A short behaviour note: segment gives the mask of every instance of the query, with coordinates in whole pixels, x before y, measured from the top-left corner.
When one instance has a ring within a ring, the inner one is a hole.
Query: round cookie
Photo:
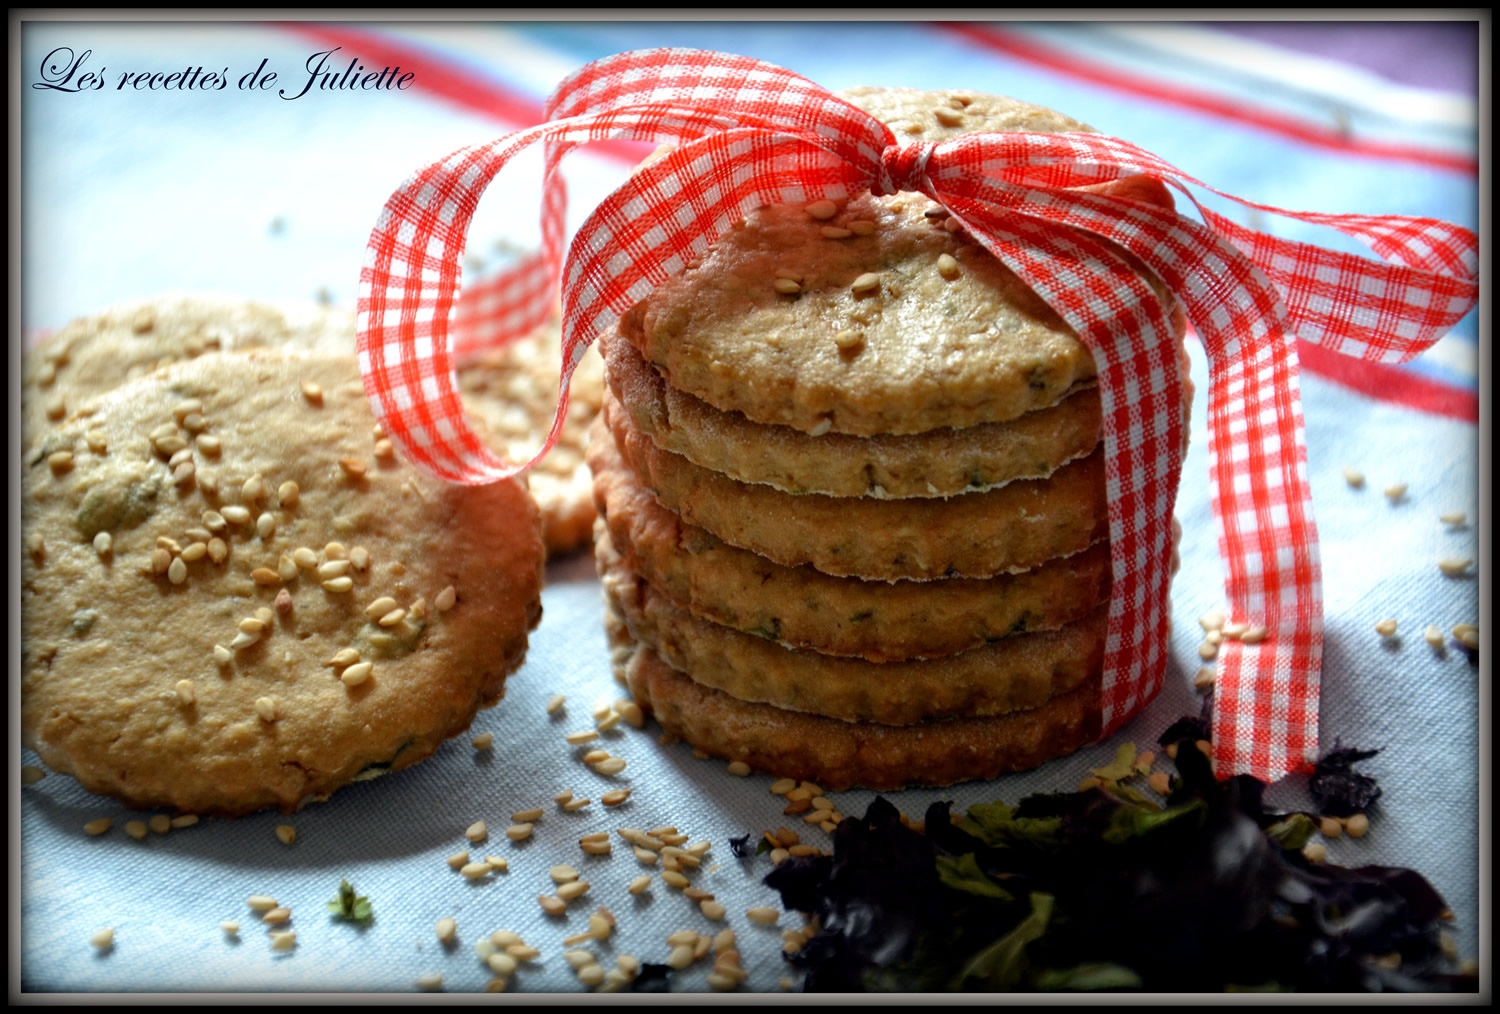
[[[401,769],[422,759],[500,698],[538,620],[544,555],[536,507],[519,481],[469,487],[438,482],[399,460],[380,437],[353,357],[313,357],[258,351],[196,358],[132,382],[87,405],[24,460],[21,689],[23,741],[49,766],[134,805],[234,816],[272,805],[289,811],[371,771]]]
[[[739,701],[765,703],[780,709],[844,720],[901,727],[948,716],[985,717],[1036,708],[1100,672],[1108,608],[1098,607],[1089,617],[1060,630],[1017,635],[937,660],[901,660],[882,663],[824,655],[806,649],[793,649],[696,618],[674,607],[648,584],[630,571],[601,531],[594,547],[607,602],[625,622],[637,642],[653,649],[670,667]]]
[[[480,356],[458,368],[458,378],[466,409],[482,418],[511,457],[529,456],[547,435],[553,420],[561,363],[560,328],[555,321],[528,336]],[[541,510],[548,554],[562,555],[589,543],[594,519],[590,477],[584,458],[591,423],[600,410],[604,383],[603,363],[597,353],[590,352],[581,360],[571,379],[569,404],[560,440],[527,474],[530,489]]]
[[[1085,551],[1018,574],[984,579],[950,578],[932,581],[869,581],[829,576],[809,566],[785,567],[753,553],[729,545],[702,529],[685,523],[641,486],[633,472],[623,464],[612,440],[602,437],[589,445],[588,459],[595,476],[595,496],[614,547],[632,568],[678,607],[703,619],[789,645],[877,662],[946,656],[1022,631],[1053,629],[1081,618],[1106,599],[1111,584],[1108,543],[1099,542]]]
[[[169,295],[146,301],[123,303],[98,314],[75,319],[25,353],[22,384],[24,446],[91,398],[161,366],[207,353],[263,347],[281,347],[332,355],[353,355],[357,344],[353,314],[308,303],[270,304],[209,295]]]
[[[1072,752],[1098,739],[1101,727],[1099,680],[1091,679],[1037,709],[991,718],[952,718],[903,727],[846,722],[744,702],[697,683],[668,667],[650,648],[634,643],[621,621],[606,616],[617,677],[626,683],[638,704],[658,721],[666,732],[709,754],[740,761],[771,775],[810,780],[832,792],[861,787],[885,792],[920,785],[943,786],[966,780],[989,779],[1008,772],[1024,770]]]
[[[814,433],[903,434],[1009,420],[1055,403],[1071,389],[1097,375],[1093,356],[1062,319],[1015,275],[956,226],[944,210],[920,193],[878,197],[865,193],[837,203],[831,217],[816,205],[766,207],[751,214],[687,270],[663,283],[639,306],[637,322],[621,330],[674,386],[722,410],[741,412],[751,420]],[[856,105],[899,122],[898,133],[923,124],[921,141],[983,130],[1052,132],[1089,129],[1052,111],[1001,97],[863,89],[846,95]],[[1137,190],[1171,198],[1159,184]],[[1172,299],[1153,281],[1159,299]]]
[[[767,484],[788,493],[819,493],[832,496],[911,497],[950,496],[1019,479],[1044,477],[1068,461],[1089,454],[1099,442],[1101,409],[1097,394],[1086,387],[1068,394],[1057,404],[1029,412],[1010,422],[982,424],[961,429],[943,428],[900,436],[853,437],[833,432],[816,437],[788,427],[757,424],[738,412],[723,412],[665,382],[640,356],[634,345],[611,327],[599,339],[612,392],[630,416],[633,425],[661,448],[742,482]]]
[[[1060,469],[1047,479],[1018,481],[989,490],[943,499],[882,500],[786,494],[766,486],[740,483],[662,450],[632,428],[624,412],[607,392],[602,418],[625,461],[670,510],[726,542],[790,567],[808,564],[830,575],[882,580],[981,577],[1030,569],[1054,558],[1080,552],[1108,534],[1103,458],[1099,451]]]

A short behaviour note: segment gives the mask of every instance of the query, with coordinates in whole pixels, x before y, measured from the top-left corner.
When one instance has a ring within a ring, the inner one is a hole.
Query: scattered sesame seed
[[[293,844],[296,838],[296,830],[293,826],[284,824],[276,826],[275,831],[276,837],[285,845],[289,846]]]
[[[773,281],[773,289],[780,294],[793,295],[801,293],[801,286],[796,280],[785,278],[778,278]]]
[[[266,911],[261,915],[262,922],[270,924],[278,924],[283,923],[289,920],[291,916],[291,910],[283,906],[277,906]]]
[[[255,701],[255,710],[261,719],[268,722],[275,722],[278,717],[278,708],[276,700],[270,697],[261,697]]]
[[[589,799],[574,799],[561,805],[565,812],[574,812],[590,804],[593,801]]]
[[[580,969],[596,963],[596,959],[591,952],[584,950],[571,950],[564,953],[564,960],[574,969]]]
[[[1369,821],[1367,815],[1357,812],[1346,820],[1344,828],[1352,839],[1363,837],[1369,830]]]
[[[350,562],[357,571],[363,571],[367,569],[370,561],[370,555],[368,551],[361,547],[354,547],[350,552]]]
[[[183,679],[176,683],[174,689],[179,701],[182,705],[189,706],[195,703],[195,694],[194,685],[191,680]]]
[[[1206,661],[1213,660],[1218,655],[1218,645],[1212,642],[1205,640],[1200,646],[1198,651],[1199,657]]]
[[[204,453],[210,456],[218,456],[222,450],[222,444],[220,439],[216,436],[204,433],[201,433],[196,436],[196,443],[198,448]]]
[[[268,512],[263,512],[256,518],[256,528],[258,536],[263,540],[269,539],[274,535],[276,528],[276,521],[274,516]],[[290,560],[289,556],[286,559]]]
[[[1268,636],[1269,632],[1267,628],[1263,626],[1253,626],[1245,630],[1238,638],[1241,643],[1251,644],[1258,643],[1265,640]]]
[[[957,127],[962,125],[963,121],[962,117],[957,111],[950,108],[939,107],[934,112],[935,117],[941,125],[948,127]]]
[[[204,542],[193,542],[183,549],[180,558],[187,562],[195,562],[205,556],[208,551],[208,545]]]
[[[561,884],[556,891],[557,896],[565,900],[571,901],[581,896],[588,891],[590,886],[587,881],[578,880]]]
[[[556,694],[549,699],[546,705],[545,709],[548,714],[555,714],[563,708],[566,698],[564,694]]]
[[[495,952],[487,956],[485,961],[490,970],[499,975],[509,975],[514,974],[518,967],[518,963],[514,957],[504,952]]]
[[[350,457],[339,460],[340,467],[351,477],[358,478],[364,476],[367,470],[367,466],[362,459]]]
[[[1479,631],[1477,626],[1470,624],[1459,624],[1454,626],[1452,633],[1455,638],[1468,649],[1472,651],[1477,651],[1479,647]]]
[[[832,422],[831,418],[823,418],[808,431],[809,435],[816,437],[825,435],[832,430]],[[707,755],[705,753],[701,759],[706,759]],[[695,756],[700,752],[695,751]]]
[[[1196,689],[1203,690],[1210,689],[1216,684],[1216,671],[1214,668],[1205,666],[1200,668],[1194,678],[1193,684]]]
[[[321,582],[321,586],[330,593],[341,594],[350,592],[354,586],[352,578],[346,577],[339,577],[333,579]]]
[[[804,207],[805,213],[817,220],[825,221],[834,217],[838,211],[838,207],[833,201],[824,199],[809,204]]]
[[[621,773],[627,766],[627,760],[617,757],[611,757],[592,765],[595,771],[603,775],[611,776]]]
[[[398,607],[381,616],[377,621],[378,625],[384,627],[391,627],[397,625],[404,619],[407,614],[407,609]]]
[[[111,949],[113,945],[115,930],[112,928],[105,928],[97,931],[90,936],[90,943],[97,949],[103,951]]]
[[[850,237],[853,233],[851,229],[837,226],[823,226],[820,230],[821,234],[826,238],[833,239],[841,239]]]
[[[108,443],[107,436],[103,431],[97,430],[91,430],[85,433],[85,440],[90,450],[97,455],[104,455],[108,449]]]
[[[1384,619],[1375,623],[1375,628],[1376,632],[1385,637],[1390,637],[1395,635],[1397,631],[1398,623],[1396,619]]]
[[[1302,853],[1308,861],[1316,864],[1324,862],[1327,858],[1327,848],[1320,843],[1314,842],[1308,844],[1302,849]]]
[[[219,512],[224,520],[231,524],[243,524],[249,521],[251,517],[250,511],[242,505],[227,505]],[[205,522],[209,520],[205,517]]]
[[[449,856],[446,861],[449,866],[454,869],[458,869],[469,862],[470,854],[466,849]]]
[[[1443,523],[1452,526],[1458,526],[1463,525],[1466,521],[1466,514],[1462,512],[1451,512],[1441,515],[1439,520]]]
[[[141,840],[145,838],[148,830],[147,826],[144,822],[137,820],[133,820],[127,822],[124,826],[125,833],[136,840]]]
[[[488,750],[493,746],[493,733],[486,732],[475,736],[471,741],[472,748],[479,751]]]
[[[755,923],[766,925],[775,924],[779,919],[779,912],[776,908],[767,906],[750,907],[746,912],[746,917]]]
[[[1395,502],[1400,501],[1404,496],[1409,486],[1405,483],[1400,483],[1389,486],[1384,490],[1384,494],[1390,501]]]
[[[187,579],[187,565],[179,558],[175,558],[170,561],[167,573],[170,582],[175,585],[180,585]]]
[[[483,821],[477,821],[469,826],[464,833],[466,838],[473,842],[480,842],[485,840],[488,835],[487,824]]]
[[[436,973],[425,973],[417,976],[414,982],[416,988],[426,991],[435,991],[441,989],[443,982],[443,975]]]
[[[538,901],[543,910],[549,915],[557,916],[565,914],[567,909],[566,903],[557,897],[543,895],[538,897]]]
[[[570,745],[580,745],[594,740],[599,738],[599,733],[595,730],[580,730],[565,735],[565,741]]]
[[[876,226],[874,222],[866,220],[857,220],[849,223],[850,230],[857,236],[867,236],[874,233]]]
[[[507,828],[506,833],[507,837],[513,841],[520,841],[530,837],[534,829],[534,824],[528,822],[515,824]]]
[[[223,540],[217,537],[209,540],[207,547],[208,554],[212,561],[216,564],[222,563],[228,554],[228,544]]]
[[[434,599],[434,607],[440,612],[445,612],[452,609],[456,602],[456,592],[453,586],[449,585],[442,590]]]
[[[1343,474],[1347,484],[1352,488],[1362,488],[1365,482],[1365,478],[1362,472],[1358,469],[1351,467],[1344,467]]]
[[[879,272],[867,272],[858,276],[851,285],[852,291],[858,294],[876,290],[880,286],[881,276]]]
[[[220,923],[220,928],[226,935],[236,935],[239,931],[239,922],[232,920],[225,920]]]
[[[956,279],[960,273],[959,263],[951,254],[943,253],[938,257],[937,264],[938,273],[944,278],[950,280]]]
[[[285,932],[272,932],[270,935],[272,942],[272,949],[278,951],[286,951],[294,949],[296,944],[296,932],[287,931]]]
[[[461,875],[468,879],[478,879],[488,875],[494,870],[487,862],[472,862],[462,866],[460,870]]]
[[[180,829],[198,824],[200,818],[194,814],[183,814],[171,819],[170,823],[173,828]]]
[[[632,881],[627,889],[629,894],[638,895],[649,888],[651,880],[650,876],[644,874],[637,877]]]
[[[1343,830],[1343,826],[1337,818],[1330,816],[1325,816],[1320,819],[1319,824],[1320,833],[1327,838],[1336,838],[1342,835]]]
[[[221,645],[215,644],[212,653],[215,660],[219,665],[226,665],[232,660],[232,654],[230,650]]]
[[[1466,558],[1446,558],[1439,561],[1438,566],[1441,572],[1447,576],[1459,576],[1465,573],[1472,565],[1472,559]]]
[[[273,897],[258,895],[253,895],[247,901],[247,906],[254,911],[264,912],[273,909],[277,907],[277,901]]]
[[[388,458],[394,456],[394,444],[388,439],[379,439],[374,446],[374,453],[377,458]]]
[[[302,383],[301,390],[305,398],[311,403],[317,405],[322,403],[323,394],[320,386],[316,382],[307,381]]]
[[[616,806],[625,802],[629,797],[631,793],[631,789],[615,789],[604,793],[601,797],[601,803],[606,806]]]
[[[727,770],[729,774],[739,777],[745,777],[751,774],[751,769],[749,765],[742,761],[732,761],[727,766]]]
[[[611,755],[607,750],[599,749],[594,749],[585,753],[581,759],[586,764],[595,764],[608,759]]]
[[[92,836],[98,836],[108,831],[112,825],[112,818],[104,817],[90,821],[83,825],[83,830],[88,834]]]
[[[716,900],[706,899],[700,902],[700,910],[705,917],[715,921],[722,920],[725,916],[727,911],[725,906]]]
[[[497,872],[506,872],[508,869],[508,861],[506,858],[494,856],[485,856],[483,860]]]
[[[524,810],[514,812],[511,817],[513,823],[521,824],[524,823],[534,823],[540,820],[544,814],[543,808],[531,808]]]

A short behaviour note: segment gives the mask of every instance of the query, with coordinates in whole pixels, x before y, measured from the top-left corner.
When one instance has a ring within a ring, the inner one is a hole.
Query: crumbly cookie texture
[[[544,553],[536,507],[519,481],[467,487],[432,480],[394,455],[375,425],[354,359],[259,351],[202,357],[138,379],[94,401],[53,432],[23,460],[22,738],[51,768],[134,805],[231,816],[270,806],[290,810],[373,771],[404,769],[468,726],[476,710],[499,700],[538,620]]]
[[[27,445],[93,397],[162,366],[214,352],[277,347],[330,355],[354,355],[355,323],[352,313],[308,303],[263,303],[210,295],[178,294],[121,304],[93,316],[75,319],[25,353],[23,369],[23,423]]]
[[[482,418],[499,440],[499,447],[514,458],[528,458],[544,440],[553,422],[561,362],[559,325],[555,321],[528,336],[475,358],[458,369],[459,384],[467,409]],[[591,423],[600,411],[604,382],[603,365],[598,352],[588,351],[571,377],[569,405],[560,439],[545,458],[527,472],[530,489],[542,512],[548,554],[561,555],[588,544],[595,517],[589,475],[584,458]]]
[[[752,213],[690,268],[664,283],[643,302],[632,325],[621,329],[674,386],[725,411],[739,411],[755,422],[788,426],[808,433],[905,434],[1009,420],[1050,405],[1097,373],[1091,353],[1053,310],[924,195],[906,193],[885,197],[862,194],[829,205],[771,206]],[[955,94],[859,89],[846,97],[878,116],[896,117],[898,134],[925,123],[918,140],[934,140],[972,130],[1038,131],[1083,130],[1083,125],[1045,109],[1007,99]],[[1132,188],[1132,196],[1171,201],[1164,187]],[[1142,298],[1171,299],[1159,290]]]
[[[832,496],[917,497],[951,496],[1023,478],[1042,478],[1067,462],[1090,453],[1099,441],[1101,409],[1097,393],[1087,388],[1071,392],[1056,404],[1027,413],[1012,421],[898,436],[854,437],[833,432],[816,437],[788,427],[757,424],[738,412],[724,412],[670,385],[643,360],[633,344],[612,328],[599,337],[611,390],[636,427],[660,447],[742,482],[767,484],[789,493],[820,493]]]
[[[829,576],[809,566],[785,567],[756,554],[729,545],[702,529],[684,522],[655,498],[622,462],[612,440],[603,437],[590,444],[588,458],[595,475],[596,502],[614,546],[631,567],[677,607],[703,619],[788,645],[877,662],[939,657],[974,648],[1016,632],[1053,629],[1082,618],[1107,597],[1110,584],[1109,546],[1101,541],[1085,551],[1018,574],[985,579],[950,578],[937,581],[867,581]]]
[[[830,575],[882,580],[981,577],[1030,569],[1056,557],[1077,554],[1108,534],[1103,458],[1099,452],[1065,466],[1045,480],[1028,480],[947,499],[833,498],[816,494],[790,495],[766,486],[740,483],[662,450],[630,426],[627,415],[607,393],[602,420],[625,461],[668,508],[731,545],[754,552],[786,567],[808,564]]]
[[[688,741],[701,750],[776,776],[811,780],[831,792],[856,787],[885,791],[920,785],[942,786],[1027,769],[1074,751],[1098,738],[1100,729],[1100,681],[1092,678],[1034,710],[989,718],[952,718],[899,727],[847,722],[737,700],[676,673],[649,647],[636,643],[621,620],[605,616],[617,677],[626,682],[639,705],[654,717],[669,735]]]
[[[607,601],[623,619],[637,641],[650,647],[671,667],[738,700],[843,720],[902,726],[948,716],[986,717],[1036,708],[1098,673],[1102,664],[1107,607],[1097,607],[1089,617],[1060,630],[1017,634],[977,648],[934,660],[905,660],[877,663],[793,649],[696,618],[678,609],[631,571],[610,543],[607,533],[601,533],[594,549]]]

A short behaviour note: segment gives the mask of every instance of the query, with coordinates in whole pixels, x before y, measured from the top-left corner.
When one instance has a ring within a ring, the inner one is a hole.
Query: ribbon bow
[[[980,133],[938,143],[900,144],[886,125],[799,75],[757,60],[706,51],[663,49],[625,53],[589,64],[563,82],[547,104],[547,122],[455,153],[412,175],[389,200],[372,232],[361,277],[358,348],[367,393],[384,430],[420,468],[454,481],[480,484],[513,475],[542,457],[560,434],[571,371],[599,333],[757,206],[915,190],[941,203],[971,235],[1036,290],[1094,351],[1103,410],[1113,585],[1101,702],[1106,735],[1134,713],[1161,686],[1167,658],[1170,515],[1181,463],[1180,381],[1175,338],[1163,305],[1104,238],[1131,252],[1178,295],[1210,358],[1210,469],[1231,620],[1265,627],[1264,641],[1226,641],[1219,658],[1213,743],[1216,770],[1273,780],[1315,757],[1322,632],[1320,569],[1308,487],[1294,335],[1364,359],[1398,363],[1415,357],[1461,318],[1477,301],[1477,239],[1467,230],[1432,219],[1295,213],[1232,198],[1242,205],[1334,227],[1369,244],[1385,263],[1259,234],[1200,206],[1184,184],[1206,185],[1125,141],[1098,134]],[[453,366],[455,353],[501,342],[539,326],[552,310],[559,268],[563,276],[563,370],[552,433],[528,463],[510,463],[487,450],[465,424]],[[541,250],[499,280],[467,294],[451,332],[468,224],[481,193],[513,155],[540,141],[546,154]],[[565,196],[557,165],[578,144],[609,139],[674,142],[679,148],[633,176],[591,213],[562,260]],[[1132,174],[1155,175],[1194,201],[1203,224],[1153,204],[1079,189]]]

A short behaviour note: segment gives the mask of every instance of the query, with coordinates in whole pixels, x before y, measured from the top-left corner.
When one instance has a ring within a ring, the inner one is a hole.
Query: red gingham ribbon
[[[975,238],[1034,288],[1091,347],[1099,367],[1114,587],[1104,668],[1103,725],[1108,735],[1160,688],[1168,654],[1170,514],[1181,465],[1180,381],[1173,332],[1161,303],[1100,236],[1128,249],[1178,294],[1210,357],[1210,469],[1232,620],[1267,627],[1268,637],[1255,645],[1225,641],[1218,662],[1213,756],[1220,775],[1245,772],[1270,780],[1307,765],[1316,753],[1322,627],[1319,559],[1308,484],[1293,335],[1362,358],[1399,363],[1420,354],[1477,301],[1477,237],[1460,227],[1429,219],[1295,213],[1239,200],[1245,206],[1330,226],[1367,242],[1387,264],[1253,232],[1199,206],[1184,184],[1206,185],[1125,141],[1094,134],[975,133],[937,144],[901,144],[884,124],[797,74],[744,57],[693,50],[649,50],[621,54],[588,65],[564,81],[547,105],[548,122],[460,151],[416,173],[390,198],[369,240],[358,305],[360,366],[376,417],[414,463],[453,482],[482,483],[513,475],[545,454],[560,434],[572,368],[600,332],[757,206],[917,190],[945,206]],[[563,369],[552,433],[530,462],[510,463],[484,448],[465,424],[453,366],[455,354],[528,332],[551,312],[559,268],[563,278]],[[467,294],[450,336],[468,224],[482,191],[512,156],[538,141],[546,146],[542,250],[504,277]],[[606,138],[673,142],[678,150],[637,173],[593,212],[562,259],[564,194],[557,164],[577,145]],[[1161,178],[1194,201],[1206,225],[1147,203],[1076,189],[1140,172]]]

